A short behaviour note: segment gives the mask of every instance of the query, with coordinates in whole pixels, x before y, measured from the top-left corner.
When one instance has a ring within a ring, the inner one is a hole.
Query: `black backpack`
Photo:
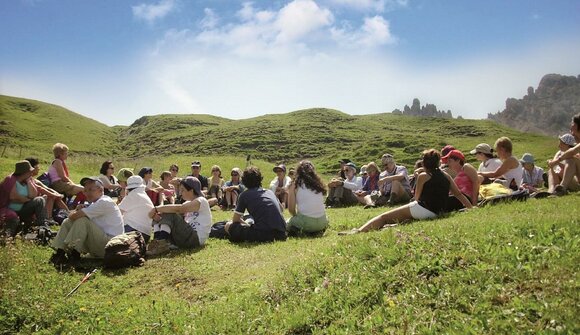
[[[141,266],[145,263],[146,244],[144,239],[140,232],[133,231],[113,237],[105,246],[105,253],[103,261],[103,268],[116,269],[134,266]]]

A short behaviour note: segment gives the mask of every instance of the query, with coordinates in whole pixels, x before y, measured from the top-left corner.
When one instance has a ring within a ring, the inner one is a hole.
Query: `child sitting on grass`
[[[216,198],[218,201],[218,203],[221,203],[223,195],[222,192],[222,187],[224,186],[225,182],[221,174],[222,174],[221,169],[218,165],[213,165],[211,171],[212,175],[209,181],[210,187],[207,196],[209,198]]]
[[[175,202],[175,188],[173,184],[170,183],[173,179],[171,172],[167,171],[165,171],[161,173],[160,178],[160,182],[159,184],[164,188],[163,193],[165,197],[165,201],[164,204],[174,204]]]

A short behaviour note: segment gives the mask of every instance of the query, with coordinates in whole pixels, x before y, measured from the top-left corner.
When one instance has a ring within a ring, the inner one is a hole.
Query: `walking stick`
[[[66,298],[70,296],[85,282],[95,273],[96,273],[97,269],[95,267],[95,269],[87,273],[82,279],[77,286],[70,291],[65,297]]]

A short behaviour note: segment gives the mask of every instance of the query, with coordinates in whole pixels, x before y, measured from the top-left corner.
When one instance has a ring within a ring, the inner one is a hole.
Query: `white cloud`
[[[383,12],[393,10],[402,7],[407,7],[409,0],[327,0],[328,3],[332,5],[345,7],[351,9],[368,12],[369,11],[379,12]]]
[[[341,28],[332,28],[331,31],[333,38],[341,45],[348,48],[357,48],[361,47],[368,48],[372,48],[383,45],[396,43],[397,39],[390,32],[389,22],[380,16],[366,17],[363,24],[359,29],[355,30],[354,31],[348,23]]]
[[[150,24],[159,19],[163,18],[168,14],[175,8],[175,4],[174,0],[161,0],[159,3],[150,5],[146,4],[140,4],[136,6],[132,6],[132,11],[135,18],[146,21]]]
[[[208,8],[205,8],[204,11],[205,16],[204,17],[200,22],[200,27],[204,29],[211,29],[215,28],[219,21],[219,18],[212,9]]]
[[[313,0],[294,0],[279,11],[275,26],[279,32],[276,38],[276,42],[282,44],[298,40],[319,29],[330,25],[334,19],[332,14],[328,9],[320,8]]]

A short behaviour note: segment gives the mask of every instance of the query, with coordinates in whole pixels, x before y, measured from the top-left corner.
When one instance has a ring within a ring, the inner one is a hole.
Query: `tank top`
[[[512,185],[516,186],[516,189],[520,187],[521,187],[523,176],[523,168],[521,164],[517,158],[516,159],[518,162],[518,166],[515,168],[510,170],[503,175],[503,177],[507,182],[509,188]]]
[[[473,189],[473,184],[471,180],[464,171],[463,166],[461,170],[454,179],[454,180],[458,187],[461,192],[471,198],[472,197]]]
[[[21,196],[26,197],[28,197],[28,184],[26,183],[23,184],[17,181],[15,184],[16,188],[16,192]],[[8,207],[13,210],[17,212],[21,210],[24,204],[22,203],[11,202]]]
[[[70,176],[69,175],[67,167],[65,162],[57,158],[56,158],[51,164],[48,170],[48,172],[51,183],[61,180],[61,179],[55,167],[54,168],[54,163],[56,160],[60,160],[62,164],[64,171],[66,177]]]
[[[324,197],[322,193],[317,193],[305,187],[305,185],[302,185],[297,188],[296,195],[296,200],[297,212],[306,216],[314,218],[320,218],[325,216],[325,212]]]
[[[204,245],[206,240],[208,239],[212,224],[212,217],[211,212],[208,201],[203,197],[198,197],[200,204],[200,209],[196,212],[189,212],[185,213],[184,217],[184,221],[190,225],[197,233],[199,240],[200,245]]]
[[[449,192],[450,186],[449,180],[444,175],[441,170],[437,169],[431,173],[431,178],[423,185],[423,189],[419,200],[418,201],[419,205],[437,214],[443,211],[445,207]]]

